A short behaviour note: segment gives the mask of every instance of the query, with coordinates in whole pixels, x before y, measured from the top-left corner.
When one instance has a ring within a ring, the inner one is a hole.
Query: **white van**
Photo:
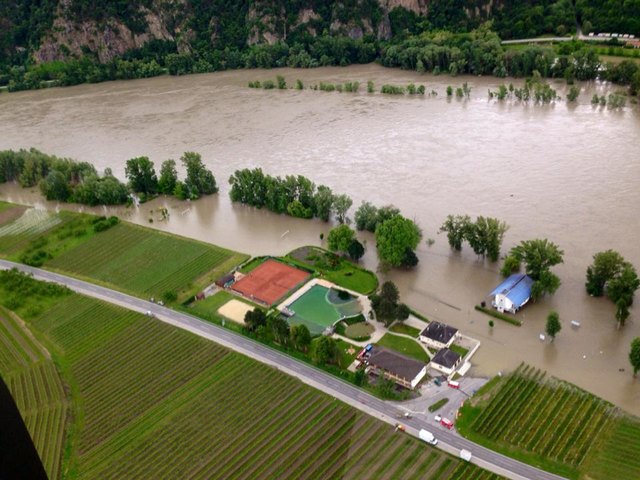
[[[422,429],[419,432],[419,438],[424,441],[432,445],[437,445],[438,441],[431,432],[430,432],[426,430]]]

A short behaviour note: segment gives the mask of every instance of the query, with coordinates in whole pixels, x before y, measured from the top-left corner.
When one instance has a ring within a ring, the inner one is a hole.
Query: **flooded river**
[[[147,154],[157,165],[186,151],[199,151],[221,185],[220,195],[190,203],[160,198],[137,209],[116,210],[133,221],[254,254],[283,253],[303,244],[320,244],[319,235],[331,227],[318,221],[298,220],[230,203],[227,179],[236,168],[260,166],[270,174],[302,174],[354,197],[354,209],[364,199],[379,205],[393,203],[422,226],[425,238],[436,239],[430,248],[424,241],[418,249],[419,265],[413,272],[395,271],[385,275],[399,284],[403,300],[432,318],[447,322],[484,342],[474,360],[477,374],[491,374],[516,367],[523,360],[599,395],[635,414],[640,414],[640,380],[633,381],[628,360],[631,339],[640,335],[640,319],[637,306],[622,331],[617,330],[611,301],[587,297],[584,288],[585,270],[595,252],[613,248],[640,268],[640,148],[640,112],[636,105],[617,112],[590,106],[591,95],[610,91],[606,85],[585,85],[576,106],[560,102],[548,107],[487,100],[487,88],[497,88],[497,79],[435,77],[370,65],[310,70],[244,71],[120,82],[0,95],[0,149],[34,146],[48,153],[91,161],[101,170],[109,166],[122,179],[125,160]],[[451,253],[445,237],[436,231],[448,213],[495,216],[512,226],[505,237],[503,252],[520,240],[546,236],[565,250],[565,263],[555,269],[563,281],[558,293],[523,309],[524,326],[517,328],[498,321],[491,331],[487,317],[472,310],[499,281],[498,266],[478,259],[467,247],[461,254]],[[273,78],[282,73],[291,85],[298,77],[307,85],[321,82],[374,81],[376,85],[422,83],[440,94],[426,98],[369,95],[362,86],[359,94],[247,89],[247,81]],[[550,308],[559,311],[564,328],[552,345],[538,340]],[[38,194],[7,185],[0,187],[0,197],[22,203],[40,202]],[[446,99],[446,85],[460,86],[464,80],[472,87],[470,100]],[[362,235],[369,247],[363,263],[374,270],[377,266],[373,236]],[[170,208],[170,220],[159,223],[156,211],[162,204]],[[580,329],[570,328],[571,319],[581,321]],[[564,86],[558,84],[560,96],[565,96]]]

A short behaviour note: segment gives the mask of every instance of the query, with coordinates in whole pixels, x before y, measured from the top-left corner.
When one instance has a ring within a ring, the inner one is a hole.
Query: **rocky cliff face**
[[[33,55],[37,63],[83,56],[88,51],[93,52],[104,63],[132,49],[139,48],[149,41],[155,39],[176,41],[179,51],[189,51],[197,33],[190,26],[202,20],[194,10],[192,0],[154,0],[147,3],[148,7],[140,6],[138,11],[143,19],[144,28],[139,32],[134,32],[119,18],[110,18],[99,20],[77,20],[68,14],[68,7],[75,0],[60,0],[51,29],[45,34]],[[286,39],[294,32],[316,36],[326,31],[334,35],[346,35],[355,40],[369,34],[380,39],[389,39],[392,35],[389,14],[394,8],[400,7],[419,15],[427,15],[430,0],[359,0],[347,8],[342,2],[322,2],[318,0],[308,0],[299,11],[288,11],[276,0],[247,0],[248,12],[242,21],[246,36],[246,44],[273,43]],[[208,21],[210,33],[208,39],[214,47],[219,40],[220,28],[226,23],[214,15]]]

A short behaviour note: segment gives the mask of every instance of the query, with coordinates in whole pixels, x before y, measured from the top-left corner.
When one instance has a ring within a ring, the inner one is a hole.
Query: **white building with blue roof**
[[[531,287],[534,282],[532,278],[525,274],[512,274],[493,290],[489,295],[492,299],[492,306],[501,312],[505,312],[515,313],[528,302],[531,296]]]

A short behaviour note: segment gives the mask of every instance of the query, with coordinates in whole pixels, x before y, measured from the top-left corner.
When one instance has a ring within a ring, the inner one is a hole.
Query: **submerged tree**
[[[173,159],[168,159],[162,163],[160,171],[160,177],[158,181],[158,191],[163,194],[172,194],[178,181],[178,176],[176,168],[176,163]]]
[[[400,215],[396,215],[391,218],[378,225],[376,229],[376,245],[380,259],[394,267],[402,266],[407,259],[407,250],[415,250],[422,236],[420,229],[413,221]]]
[[[198,195],[218,193],[218,189],[215,178],[212,172],[204,166],[200,154],[193,152],[185,152],[181,158],[181,160],[187,172],[185,183],[187,185]]]
[[[585,286],[588,294],[595,296],[601,296],[606,293],[616,306],[616,316],[619,326],[623,326],[629,315],[629,308],[632,304],[635,291],[640,287],[640,281],[633,265],[626,261],[617,251],[608,250],[594,255],[594,263],[587,268],[587,280]]]
[[[351,229],[348,225],[341,225],[332,229],[327,236],[328,246],[330,250],[344,253],[348,252],[349,248],[355,237],[355,231]]]
[[[347,195],[345,194],[335,195],[333,205],[334,209],[338,222],[342,224],[345,223],[350,223],[346,215],[348,211],[352,205],[352,199]]]
[[[559,314],[555,311],[551,311],[547,317],[546,326],[546,333],[551,337],[552,341],[554,340],[556,335],[560,332],[562,327],[559,318]]]
[[[532,288],[532,297],[534,300],[539,298],[546,294],[553,294],[560,286],[560,280],[555,274],[550,271],[551,267],[563,262],[563,256],[564,252],[555,244],[546,239],[536,239],[532,240],[523,241],[517,246],[512,249],[509,256],[513,259],[508,262],[524,263],[526,272],[534,281]]]
[[[636,337],[631,343],[631,347],[629,355],[629,359],[631,364],[633,368],[633,374],[635,377],[640,369],[640,337]]]
[[[158,182],[153,162],[148,159],[150,158],[142,156],[130,159],[126,163],[125,172],[133,191],[143,193],[147,195],[157,193],[158,187]]]
[[[334,196],[331,189],[324,185],[319,185],[313,199],[315,210],[315,215],[323,221],[328,222],[330,218],[334,203]]]
[[[450,247],[458,251],[462,251],[462,245],[467,235],[467,231],[471,223],[471,218],[467,215],[448,215],[441,227],[439,231],[447,233],[447,237]]]

